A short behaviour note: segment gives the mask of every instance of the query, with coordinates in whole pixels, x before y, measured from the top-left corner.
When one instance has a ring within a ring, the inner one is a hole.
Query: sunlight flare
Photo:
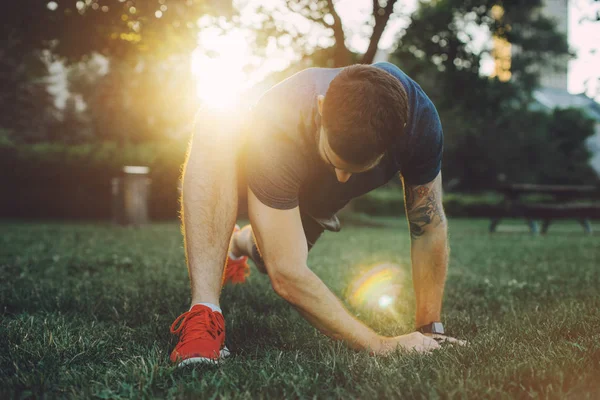
[[[357,307],[362,307],[374,310],[380,310],[384,309],[392,311],[394,303],[400,296],[402,292],[402,283],[404,279],[404,272],[399,266],[389,263],[385,263],[376,265],[367,269],[356,278],[349,286],[348,297],[351,304]]]
[[[191,65],[192,71],[196,78],[198,96],[203,104],[222,109],[232,107],[237,103],[242,92],[247,88],[246,83],[247,79],[244,69],[248,55],[248,47],[245,37],[240,31],[231,31],[225,34],[216,28],[207,28],[201,33],[199,47],[193,52]]]
[[[393,303],[393,299],[391,296],[387,295],[384,295],[380,297],[378,302],[380,307],[383,308],[385,308],[389,306]]]

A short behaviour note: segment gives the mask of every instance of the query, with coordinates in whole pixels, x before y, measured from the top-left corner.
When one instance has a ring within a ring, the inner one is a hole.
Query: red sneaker
[[[197,304],[192,307],[191,310],[180,315],[173,323],[170,329],[172,334],[179,334],[179,341],[175,348],[172,352],[170,357],[171,361],[181,366],[187,365],[193,363],[216,363],[220,361],[225,357],[229,356],[229,351],[225,346],[225,324],[224,319],[221,313],[213,311],[208,307],[203,305]]]
[[[250,268],[248,264],[248,257],[244,256],[237,259],[233,259],[228,256],[223,279],[224,284],[231,283],[236,284],[240,283],[244,283],[246,279],[250,273]],[[234,233],[240,230],[239,226],[235,224]]]
[[[250,268],[248,264],[248,257],[246,256],[241,257],[238,259],[233,259],[228,256],[224,274],[224,284],[230,283],[235,284],[244,283],[246,279],[250,273]]]

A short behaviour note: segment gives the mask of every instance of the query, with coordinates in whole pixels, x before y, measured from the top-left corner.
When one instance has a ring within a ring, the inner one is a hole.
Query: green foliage
[[[575,109],[566,109],[564,110],[555,110],[552,114],[548,128],[548,134],[547,138],[550,144],[550,149],[547,155],[549,160],[541,178],[542,182],[557,183],[584,183],[599,179],[589,165],[591,154],[585,143],[588,138],[594,134],[595,123],[582,112]]]
[[[404,205],[404,198],[402,188],[398,187],[388,186],[370,192],[362,196],[352,200],[352,210],[356,212],[362,213],[374,216],[402,216],[405,214]]]
[[[269,41],[274,39],[284,42],[286,50],[291,49],[300,59],[301,69],[308,66],[323,67],[342,67],[356,63],[372,63],[382,35],[389,20],[394,17],[397,0],[389,0],[385,2],[374,1],[369,10],[371,14],[363,32],[369,32],[367,37],[369,44],[364,54],[354,52],[346,46],[348,31],[340,14],[340,8],[348,6],[341,4],[337,6],[330,0],[284,0],[277,2],[269,2],[267,7],[257,6],[256,13],[262,15],[260,25],[251,28],[256,31],[258,48],[257,53],[263,51]],[[295,72],[298,68],[292,64],[285,75]],[[305,35],[306,26],[310,27],[310,35]],[[319,38],[315,44],[315,37]]]
[[[406,73],[420,83],[438,109],[445,130],[444,177],[446,181],[458,180],[462,190],[479,190],[493,187],[500,176],[511,182],[546,183],[583,183],[595,178],[588,164],[590,155],[585,149],[584,139],[593,134],[593,125],[580,113],[574,110],[556,112],[552,115],[531,111],[528,106],[532,99],[531,94],[537,82],[538,69],[534,65],[551,65],[552,61],[568,54],[565,38],[555,31],[551,22],[538,11],[542,1],[475,1],[444,0],[421,4],[392,58]],[[508,40],[521,49],[512,55],[511,63],[512,80],[504,82],[480,75],[480,64],[483,57],[491,48],[474,49],[471,33],[476,29]],[[493,17],[492,7],[502,4],[504,17]]]
[[[445,214],[451,217],[488,217],[505,215],[504,195],[496,191],[474,193],[462,193],[452,192],[444,194],[443,203]],[[364,214],[371,216],[393,216],[405,218],[404,200],[402,188],[390,186],[372,191],[352,201],[352,212]],[[530,194],[519,197],[520,201],[525,204],[556,203],[554,196],[546,194]],[[592,197],[587,199],[579,199],[585,203],[597,203],[597,199]]]
[[[489,45],[481,49],[477,49],[472,42],[475,31],[506,39],[511,43],[519,47],[519,53],[511,55],[511,71],[519,86],[509,90],[516,92],[510,98],[500,97],[510,103],[526,100],[537,82],[538,71],[531,66],[542,63],[552,66],[557,58],[569,54],[566,38],[555,30],[552,21],[542,15],[539,11],[543,0],[524,1],[520,0],[499,1],[492,0],[464,1],[460,0],[442,0],[433,2],[421,2],[419,8],[412,16],[411,22],[400,42],[395,56],[402,65],[407,64],[411,76],[422,82],[427,92],[438,98],[445,93],[446,97],[437,99],[444,106],[464,103],[480,109],[490,105],[478,102],[476,96],[488,94],[475,90],[484,78],[479,76],[480,62],[483,56],[493,50]],[[493,6],[501,6],[505,12],[501,18],[494,17]],[[431,75],[436,70],[444,74]],[[466,92],[471,96],[458,96]]]
[[[591,399],[599,397],[600,351],[600,311],[597,237],[586,237],[568,225],[558,226],[544,238],[521,233],[486,235],[487,221],[450,220],[451,258],[442,317],[449,332],[471,343],[465,348],[447,347],[426,357],[399,352],[384,359],[355,352],[315,331],[293,308],[275,295],[267,277],[253,270],[247,284],[224,288],[221,301],[227,323],[227,343],[234,355],[221,367],[172,368],[167,356],[176,343],[168,328],[175,318],[189,306],[189,284],[178,224],[155,224],[139,230],[87,224],[0,224],[0,393],[3,398],[345,398],[470,398],[477,399],[560,398]],[[398,219],[388,221],[394,226],[384,229],[345,228],[338,234],[325,234],[310,253],[309,265],[357,317],[384,335],[408,334],[413,328],[414,302],[410,265],[410,247],[406,223]],[[344,290],[368,266],[383,262],[395,262],[403,272],[402,291],[394,313],[351,308]]]
[[[48,68],[44,61],[44,56],[38,51],[28,54],[21,53],[18,39],[11,36],[5,38],[0,36],[0,86],[2,90],[0,97],[0,128],[6,136],[25,142],[32,142],[50,139],[53,127],[56,122],[56,112],[51,94],[47,90],[47,84],[45,80],[48,74]],[[0,26],[0,34],[3,30]]]
[[[504,198],[501,194],[494,192],[487,192],[478,194],[458,193],[452,193],[444,195],[444,210],[447,215],[453,217],[465,217],[469,218],[488,217],[498,215],[503,215],[504,208],[502,204]]]
[[[106,75],[94,70],[94,63],[82,64],[72,68],[70,76],[71,91],[74,96],[79,96],[87,105],[86,110],[63,120],[63,130],[57,139],[67,143],[103,140],[139,143],[164,139],[166,137],[182,138],[188,134],[199,104],[189,63],[190,54],[183,56],[174,56],[169,60],[144,64],[143,67],[133,66],[119,60],[112,60]],[[81,135],[82,131],[91,132],[87,135]]]
[[[109,142],[69,146],[57,143],[43,143],[26,146],[16,146],[11,143],[0,144],[0,169],[4,171],[0,178],[0,185],[7,189],[0,199],[1,217],[42,218],[64,218],[111,219],[111,178],[120,176],[123,165],[141,165],[150,167],[151,188],[150,197],[150,216],[155,219],[176,218],[179,209],[177,185],[186,149],[186,141],[164,140],[160,142],[121,146],[113,142]]]
[[[145,141],[180,133],[192,122],[197,103],[189,63],[191,52],[196,48],[199,29],[198,19],[205,14],[231,17],[233,13],[231,2],[223,1],[188,0],[141,1],[127,0],[55,0],[23,0],[4,3],[0,17],[0,84],[4,92],[0,99],[0,127],[9,130],[13,140],[24,143],[58,141],[72,144],[100,140]],[[65,61],[68,65],[88,61],[95,54],[100,54],[110,61],[109,74],[88,80],[87,85],[70,85],[71,93],[82,98],[88,106],[86,112],[78,115],[71,106],[62,115],[54,106],[52,97],[48,92],[48,63],[57,60]]]
[[[443,199],[444,209],[447,215],[451,217],[487,217],[499,214],[503,212],[502,202],[504,198],[502,194],[495,192],[485,192],[480,194],[458,193],[451,193],[445,194]],[[385,187],[373,191],[362,196],[352,201],[352,211],[373,216],[393,216],[405,218],[404,200],[402,188]],[[537,202],[542,201],[545,199],[536,198],[530,200]]]
[[[18,41],[22,54],[28,54],[34,51],[51,50],[56,55],[63,56],[71,60],[79,60],[96,52],[108,57],[137,63],[140,57],[159,59],[164,59],[174,54],[188,54],[196,47],[198,30],[197,19],[206,13],[223,14],[232,14],[231,2],[224,1],[214,2],[202,0],[164,0],[155,2],[127,0],[91,0],[87,1],[71,0],[22,0],[4,4],[0,19],[1,37],[7,37]]]
[[[594,123],[577,109],[557,110],[550,115],[525,109],[516,109],[487,118],[475,115],[467,121],[461,113],[471,113],[466,109],[452,114],[441,111],[445,132],[444,179],[458,178],[463,182],[460,186],[463,190],[484,189],[494,188],[499,178],[514,183],[571,184],[593,183],[597,178],[589,163],[591,155],[587,149],[585,139],[594,134]]]

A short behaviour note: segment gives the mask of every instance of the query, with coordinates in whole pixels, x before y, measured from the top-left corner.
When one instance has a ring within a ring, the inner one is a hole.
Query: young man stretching
[[[197,123],[183,175],[183,231],[192,292],[192,307],[174,322],[171,331],[180,335],[179,342],[171,354],[171,360],[182,364],[217,361],[229,353],[225,345],[225,325],[219,302],[223,281],[243,281],[249,256],[269,277],[275,292],[297,309],[305,319],[329,337],[342,340],[353,348],[383,355],[399,347],[420,351],[428,351],[439,347],[437,340],[458,341],[444,336],[440,316],[448,260],[447,223],[442,206],[441,164],[443,143],[442,127],[435,107],[417,83],[389,62],[336,68],[311,68],[298,73],[267,91],[245,117],[208,112]],[[406,209],[410,227],[413,280],[416,297],[416,332],[396,337],[382,337],[353,317],[331,291],[307,266],[307,253],[324,230],[339,231],[341,226],[335,214],[352,199],[381,186],[393,178],[399,173],[404,183]],[[232,233],[236,219],[246,208],[252,225]]]

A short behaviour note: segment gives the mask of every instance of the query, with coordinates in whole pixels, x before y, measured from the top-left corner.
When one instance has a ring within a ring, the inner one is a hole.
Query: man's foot
[[[246,279],[250,273],[250,268],[248,264],[248,256],[243,256],[238,258],[234,258],[234,256],[230,251],[227,258],[227,262],[224,274],[224,283],[231,283],[235,284],[240,283],[244,283]],[[233,248],[233,236],[236,232],[240,231],[240,227],[236,224],[232,237],[231,242],[230,249]]]
[[[248,264],[248,257],[244,256],[238,259],[234,259],[228,256],[224,279],[225,284],[229,283],[236,284],[240,283],[244,283],[246,279],[250,273],[250,268]]]
[[[192,307],[189,311],[182,314],[174,321],[170,329],[171,333],[175,334],[179,334],[179,341],[175,348],[172,352],[170,358],[172,362],[177,363],[179,367],[194,363],[217,363],[225,357],[229,356],[229,351],[225,346],[225,324],[223,316],[220,312],[212,311],[209,307],[198,304]]]

